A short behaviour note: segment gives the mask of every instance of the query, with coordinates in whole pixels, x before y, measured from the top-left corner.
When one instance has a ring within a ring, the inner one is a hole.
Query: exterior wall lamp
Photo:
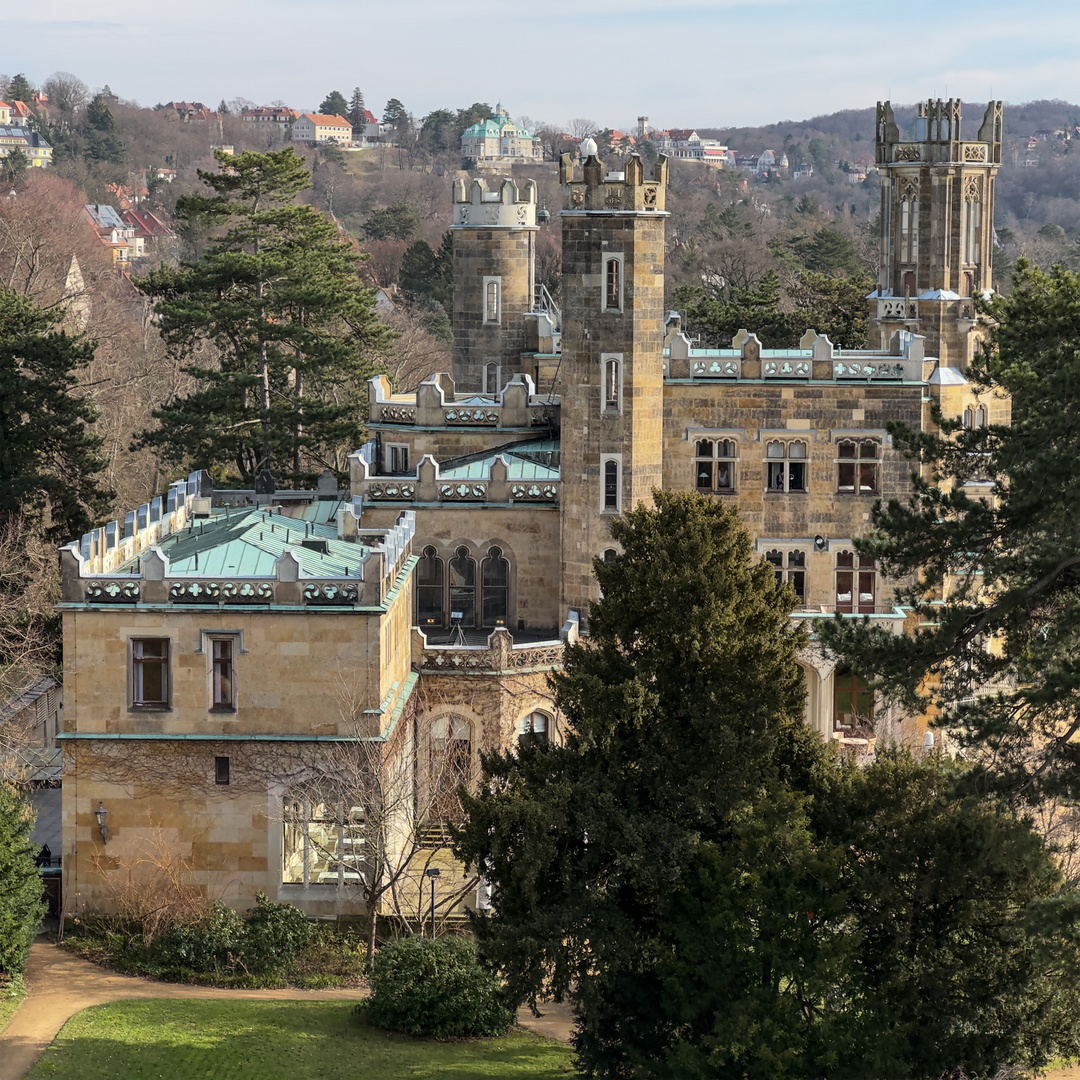
[[[99,806],[94,812],[95,817],[101,834],[103,845],[107,845],[108,835],[108,828],[106,824],[106,819],[107,811],[99,800]]]

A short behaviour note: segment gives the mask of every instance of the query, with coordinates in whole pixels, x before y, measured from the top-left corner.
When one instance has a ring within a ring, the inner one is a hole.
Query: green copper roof
[[[209,519],[196,519],[189,522],[189,527],[162,539],[159,547],[169,560],[170,576],[222,577],[274,577],[276,562],[286,550],[291,550],[306,575],[317,577],[361,576],[361,565],[371,550],[364,545],[337,540],[337,526],[295,518],[254,507],[240,510],[215,509]],[[311,504],[312,517],[326,517],[337,502]],[[129,573],[137,571],[137,560],[132,560],[117,572]]]
[[[557,481],[560,477],[558,458],[560,444],[558,439],[540,439],[493,448],[488,451],[440,462],[440,478],[457,480],[472,479],[487,479],[491,466],[500,455],[508,462],[508,481]]]

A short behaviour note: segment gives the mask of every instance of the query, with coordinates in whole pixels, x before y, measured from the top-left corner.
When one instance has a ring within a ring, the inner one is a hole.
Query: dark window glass
[[[426,547],[417,568],[417,620],[419,626],[444,626],[444,600],[443,561],[438,558],[435,547]]]
[[[212,643],[212,683],[213,695],[212,704],[214,708],[229,709],[236,708],[233,657],[233,641],[229,639],[215,639]]]
[[[605,462],[604,471],[604,509],[618,510],[619,469],[617,461],[609,459]]]
[[[450,606],[452,620],[455,613],[459,613],[462,627],[472,627],[476,625],[476,563],[470,556],[467,548],[462,547],[457,550],[454,558],[449,563]]]
[[[230,784],[230,759],[226,756],[217,756],[215,759],[215,783],[219,785],[226,785]]]
[[[486,627],[502,626],[506,625],[508,616],[508,588],[509,566],[499,547],[492,547],[483,563],[482,574],[482,625]]]
[[[133,705],[146,705],[163,706],[168,704],[169,680],[169,639],[133,639],[132,644],[133,690],[132,699]]]

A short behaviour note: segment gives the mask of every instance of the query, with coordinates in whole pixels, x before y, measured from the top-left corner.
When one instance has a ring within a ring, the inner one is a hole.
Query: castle
[[[340,750],[359,741],[387,748],[422,806],[414,851],[452,877],[438,827],[457,779],[475,775],[479,750],[564,736],[545,678],[559,664],[564,642],[587,632],[589,602],[597,597],[592,565],[615,551],[608,523],[659,488],[693,490],[736,503],[758,553],[797,594],[797,620],[831,614],[872,619],[900,634],[911,627],[875,566],[853,549],[875,502],[909,490],[911,465],[891,446],[889,421],[927,428],[933,406],[969,424],[1008,421],[1008,402],[977,395],[963,374],[980,332],[971,297],[991,283],[993,183],[1001,152],[1001,103],[990,102],[975,142],[960,138],[960,102],[923,105],[914,138],[902,140],[887,102],[877,107],[877,152],[882,177],[881,276],[870,298],[871,347],[842,350],[810,328],[796,349],[765,349],[749,327],[728,350],[696,349],[664,302],[665,158],[647,172],[636,155],[613,172],[586,140],[580,162],[562,158],[562,290],[558,307],[534,278],[537,194],[533,183],[455,181],[453,368],[403,395],[381,377],[370,383],[368,442],[351,456],[348,491],[327,474],[316,492],[278,492],[267,476],[250,492],[215,492],[204,473],[61,550],[65,658],[64,869],[66,910],[115,905],[119,884],[147,865],[150,835],[207,892],[246,907],[258,890],[327,916],[355,911],[371,851],[369,810],[297,793],[298,780],[332,773]],[[859,743],[868,720],[892,737],[921,742],[921,719],[883,714],[858,678],[812,646],[800,658],[807,684],[807,722],[824,736]]]

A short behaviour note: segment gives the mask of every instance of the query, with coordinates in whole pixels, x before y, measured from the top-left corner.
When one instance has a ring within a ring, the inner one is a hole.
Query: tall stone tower
[[[453,314],[453,373],[457,389],[478,393],[498,393],[514,375],[524,370],[520,357],[525,348],[524,313],[532,310],[535,281],[536,184],[528,179],[521,188],[509,178],[492,192],[481,178],[468,182],[460,177],[453,185],[453,227],[454,291]]]
[[[881,258],[877,290],[870,297],[870,347],[885,347],[896,329],[910,330],[926,337],[926,354],[938,356],[944,365],[963,369],[972,356],[977,336],[972,296],[992,288],[993,211],[995,175],[1001,162],[1002,102],[990,101],[974,142],[961,140],[961,101],[937,99],[920,104],[912,140],[902,140],[889,102],[877,103],[876,156],[881,176]]]
[[[589,139],[582,145],[583,166],[564,154],[559,169],[564,192],[562,219],[562,288],[563,322],[560,381],[561,409],[561,611],[576,609],[584,621],[589,601],[598,597],[591,561],[613,546],[609,530],[610,520],[649,498],[662,479],[664,256],[666,158],[659,157],[647,181],[640,156],[629,157],[624,171],[610,172],[596,156],[596,146]]]

